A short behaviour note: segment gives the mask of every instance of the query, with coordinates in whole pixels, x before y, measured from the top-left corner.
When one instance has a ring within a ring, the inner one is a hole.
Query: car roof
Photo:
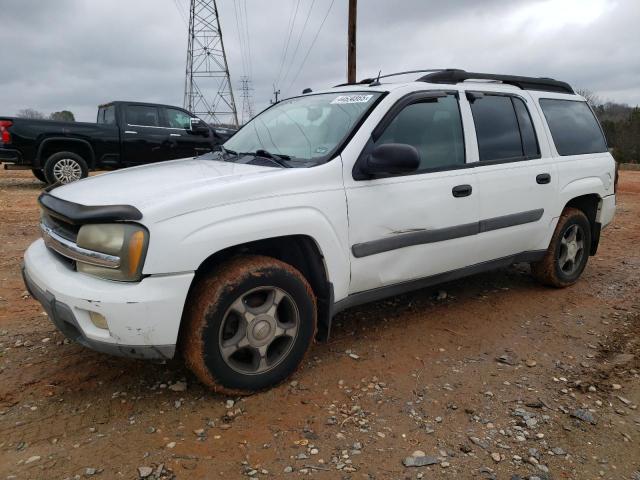
[[[545,77],[531,77],[470,72],[458,69],[429,69],[395,73],[373,78],[369,78],[356,83],[337,85],[333,88],[316,91],[311,93],[360,92],[368,91],[379,92],[390,92],[400,89],[407,91],[436,90],[457,90],[462,89],[469,90],[480,89],[478,90],[512,93],[527,91],[533,93],[549,95],[555,98],[583,98],[574,92],[573,88],[568,83]]]

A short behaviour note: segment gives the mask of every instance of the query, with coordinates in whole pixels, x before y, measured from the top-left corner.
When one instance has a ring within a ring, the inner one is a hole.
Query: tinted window
[[[561,156],[603,152],[608,149],[602,132],[593,113],[586,102],[580,101],[545,99],[541,99],[540,103],[550,129],[557,151]]]
[[[535,132],[530,115],[526,106],[522,100],[518,98],[512,97],[512,99],[520,129],[524,156],[527,158],[536,158],[539,154],[539,148]]]
[[[420,170],[425,170],[442,167],[465,164],[463,131],[457,99],[453,96],[448,96],[412,104],[404,108],[391,122],[376,142],[377,145],[388,143],[399,143],[412,145],[418,150],[421,159]]]
[[[152,107],[139,105],[131,105],[126,107],[126,120],[129,125],[150,126],[159,126],[159,119],[158,110],[156,107]]]
[[[480,161],[498,160],[522,157],[523,151],[518,122],[510,96],[486,95],[473,101],[471,106],[478,142]]]
[[[183,111],[175,109],[168,108],[165,109],[167,117],[168,126],[171,128],[177,128],[190,129],[190,121],[191,117]]]
[[[109,106],[104,109],[104,124],[113,125],[117,124],[116,123],[115,112],[115,106],[111,105],[113,106]]]

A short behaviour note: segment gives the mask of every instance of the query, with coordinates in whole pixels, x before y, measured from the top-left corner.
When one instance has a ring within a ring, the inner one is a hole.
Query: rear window
[[[585,101],[549,99],[541,99],[540,103],[548,124],[558,153],[562,156],[607,152],[607,146],[603,133],[593,113]]]
[[[98,113],[98,121],[97,123],[101,124],[114,125],[116,124],[115,113],[115,106],[111,105],[106,107],[100,107]]]

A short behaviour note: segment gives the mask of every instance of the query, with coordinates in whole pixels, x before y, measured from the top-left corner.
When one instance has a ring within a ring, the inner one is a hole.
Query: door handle
[[[538,174],[536,177],[536,182],[539,184],[549,184],[551,180],[551,175],[547,173],[543,173],[545,174]]]
[[[181,137],[181,135],[176,133],[171,133],[170,136],[173,137]]]
[[[132,131],[128,130],[123,133],[128,134],[135,134],[139,133],[136,131]]]
[[[465,185],[460,185],[453,187],[452,192],[453,196],[457,198],[463,197],[470,196],[472,192],[472,186],[467,184],[463,184]]]

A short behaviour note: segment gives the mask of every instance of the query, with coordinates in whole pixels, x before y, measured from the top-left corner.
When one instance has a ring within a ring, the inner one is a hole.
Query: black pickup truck
[[[86,177],[91,169],[115,169],[161,161],[195,156],[216,149],[234,133],[232,129],[212,127],[180,107],[146,103],[118,101],[99,106],[97,123],[65,122],[7,117],[0,117],[0,159],[6,169],[30,169],[39,180],[49,183],[67,183]]]

